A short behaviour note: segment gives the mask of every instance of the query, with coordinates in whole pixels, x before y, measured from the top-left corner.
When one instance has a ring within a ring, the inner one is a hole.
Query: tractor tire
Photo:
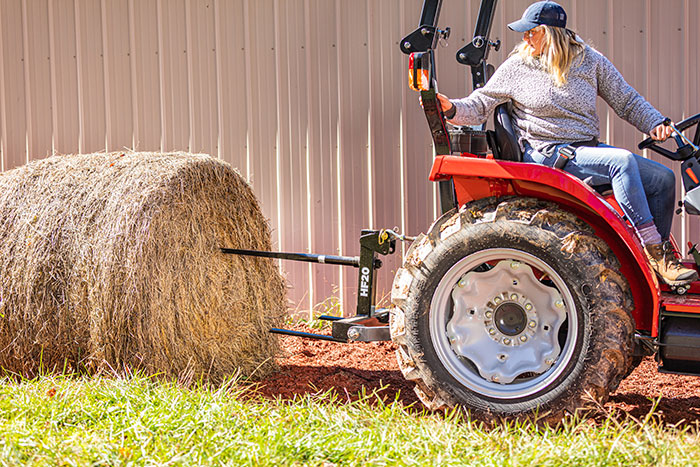
[[[416,383],[415,392],[429,410],[461,406],[480,419],[532,418],[555,423],[567,414],[602,404],[632,367],[634,324],[630,311],[634,308],[627,280],[619,273],[620,264],[609,247],[595,235],[590,225],[553,203],[527,198],[486,198],[445,214],[411,245],[402,267],[397,271],[392,288],[391,335],[398,348],[396,355],[403,376]]]

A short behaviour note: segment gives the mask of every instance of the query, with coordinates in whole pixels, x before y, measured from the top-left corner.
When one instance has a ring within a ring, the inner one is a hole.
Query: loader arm
[[[489,65],[487,61],[489,51],[493,46],[497,51],[500,47],[500,40],[493,42],[489,39],[497,4],[497,0],[482,0],[479,11],[478,18],[472,41],[457,52],[457,61],[462,64],[470,66],[472,75],[473,88],[476,89],[483,87],[493,73],[493,66]]]
[[[424,0],[418,28],[402,39],[400,46],[403,53],[410,55],[410,66],[411,87],[421,92],[421,101],[437,155],[451,155],[454,150],[443,112],[437,98],[438,92],[434,50],[441,38],[446,39],[450,36],[450,28],[438,29],[438,22],[443,0]],[[474,89],[482,87],[493,72],[493,66],[487,64],[488,51],[492,47],[499,48],[500,41],[494,43],[489,40],[497,0],[482,0],[473,40],[457,53],[458,61],[469,65],[472,70],[472,78]],[[457,206],[454,185],[450,179],[438,183],[441,209],[443,214]]]

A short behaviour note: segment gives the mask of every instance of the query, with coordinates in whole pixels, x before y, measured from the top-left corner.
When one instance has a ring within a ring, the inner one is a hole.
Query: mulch
[[[359,398],[361,392],[370,393],[374,391],[386,401],[397,399],[407,406],[415,403],[419,405],[418,399],[413,391],[413,384],[404,379],[398,367],[394,354],[395,346],[391,342],[353,343],[340,343],[284,336],[280,338],[282,351],[277,360],[279,371],[260,382],[259,392],[266,396],[287,399],[306,394],[319,394],[334,390],[342,400],[353,401]],[[308,332],[319,332],[297,324],[292,329]]]
[[[418,412],[423,410],[413,390],[413,384],[404,379],[397,365],[394,353],[396,347],[390,342],[347,344],[289,337],[281,337],[282,353],[276,360],[280,370],[260,382],[259,392],[265,397],[289,400],[304,394],[320,394],[330,391],[336,392],[340,402],[349,402],[358,399],[363,390],[365,394],[375,391],[386,401],[396,400]],[[654,408],[653,417],[662,424],[700,427],[700,377],[664,374],[658,372],[656,362],[649,356],[639,366],[619,387],[594,419],[600,420],[612,414],[618,418],[634,417],[639,420],[644,419]],[[305,331],[316,332],[298,324],[295,329]]]

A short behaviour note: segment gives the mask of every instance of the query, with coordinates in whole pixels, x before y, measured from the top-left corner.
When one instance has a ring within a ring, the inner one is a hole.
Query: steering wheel
[[[692,141],[693,145],[689,144],[677,133],[672,136],[677,144],[677,151],[671,151],[662,147],[657,144],[658,142],[649,137],[638,144],[638,149],[650,149],[660,154],[665,157],[675,161],[684,161],[695,155],[698,151],[697,146],[700,146],[700,126],[698,126]],[[697,114],[682,121],[675,125],[675,129],[681,132],[691,127],[700,123],[700,114]],[[671,120],[667,118],[662,124],[671,125]]]

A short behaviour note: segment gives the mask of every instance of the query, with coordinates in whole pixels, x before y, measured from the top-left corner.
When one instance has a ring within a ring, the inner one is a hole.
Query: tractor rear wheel
[[[471,203],[438,219],[426,235],[419,237],[410,248],[393,284],[391,326],[392,339],[398,344],[397,359],[404,376],[416,382],[415,390],[423,403],[429,408],[462,406],[481,418],[535,417],[551,421],[560,420],[564,415],[606,400],[610,391],[615,389],[632,364],[634,324],[630,314],[632,302],[627,281],[619,272],[619,263],[608,246],[598,238],[586,223],[552,203],[526,198],[490,198]]]

